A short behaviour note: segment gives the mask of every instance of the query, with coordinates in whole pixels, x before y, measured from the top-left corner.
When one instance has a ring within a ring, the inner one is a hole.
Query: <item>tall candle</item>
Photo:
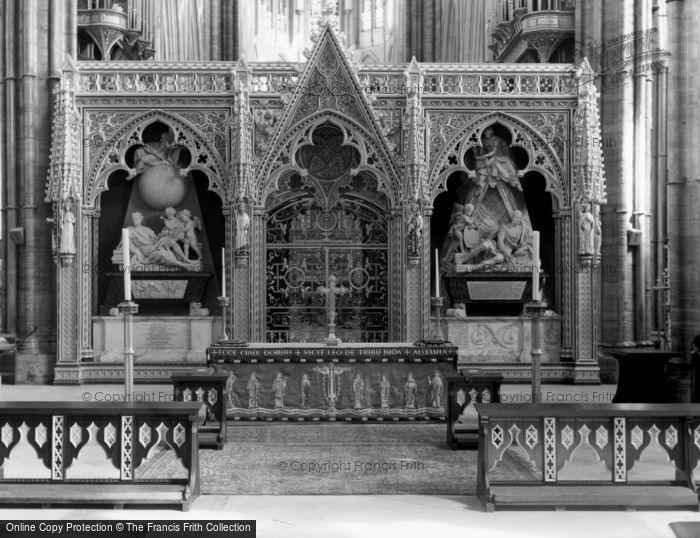
[[[132,297],[131,292],[131,280],[130,271],[131,267],[130,260],[130,251],[129,230],[123,227],[122,232],[123,260],[124,274],[124,301],[131,301]]]
[[[440,297],[439,284],[439,268],[438,249],[435,249],[434,254],[435,252],[435,297]]]
[[[540,235],[538,231],[533,231],[533,257],[532,264],[533,262],[532,279],[532,301],[539,301],[540,290],[539,289],[539,279],[540,257]]]
[[[225,248],[222,248],[222,280],[221,289],[222,297],[226,297],[226,271],[225,252]]]

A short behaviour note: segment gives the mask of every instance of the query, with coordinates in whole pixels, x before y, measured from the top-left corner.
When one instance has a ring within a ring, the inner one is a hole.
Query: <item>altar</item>
[[[217,371],[230,373],[227,388],[229,405],[228,416],[235,420],[354,420],[445,419],[446,376],[456,372],[457,347],[449,345],[424,346],[407,343],[379,344],[342,344],[334,347],[317,344],[251,344],[245,347],[239,347],[223,342],[207,348],[207,363]]]

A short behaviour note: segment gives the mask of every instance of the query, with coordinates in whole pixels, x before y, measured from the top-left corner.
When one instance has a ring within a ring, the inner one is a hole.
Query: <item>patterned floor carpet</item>
[[[293,424],[268,423],[260,424],[241,423],[229,426],[227,443],[223,450],[200,450],[201,494],[235,494],[288,495],[396,494],[475,495],[477,451],[451,450],[445,442],[445,425],[428,423],[368,424],[343,423]],[[138,475],[152,477],[172,476],[179,465],[169,450],[154,455]],[[520,471],[518,462],[513,461],[511,468],[516,473]]]

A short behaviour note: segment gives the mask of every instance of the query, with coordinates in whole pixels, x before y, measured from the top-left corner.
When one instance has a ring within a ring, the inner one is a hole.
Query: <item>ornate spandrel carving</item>
[[[253,115],[254,127],[254,154],[257,159],[262,159],[269,148],[270,141],[273,136],[282,113],[282,109],[277,107],[262,106],[258,108],[254,108]]]

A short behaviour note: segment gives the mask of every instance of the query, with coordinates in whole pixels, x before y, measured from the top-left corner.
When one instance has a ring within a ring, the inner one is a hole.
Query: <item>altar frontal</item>
[[[409,344],[343,345],[336,347],[307,344],[252,344],[248,347],[237,347],[220,342],[207,349],[207,362],[217,370],[230,373],[227,385],[228,416],[234,419],[299,420],[362,420],[445,419],[446,376],[455,371],[457,348],[453,346],[416,346]]]

